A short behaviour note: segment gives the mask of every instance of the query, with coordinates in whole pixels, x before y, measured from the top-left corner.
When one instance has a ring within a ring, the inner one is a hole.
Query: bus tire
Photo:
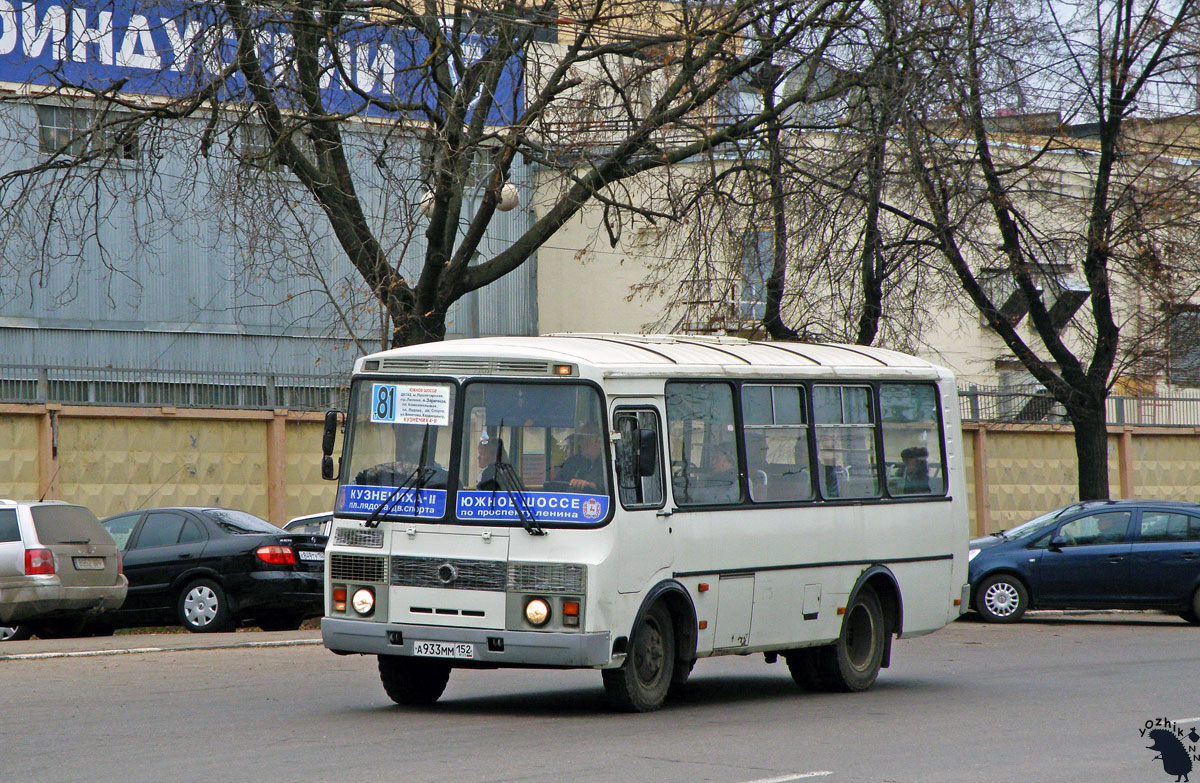
[[[449,664],[436,660],[388,655],[378,655],[378,667],[382,684],[386,693],[395,703],[405,706],[430,706],[438,700],[444,691],[450,674]]]
[[[607,698],[613,707],[624,711],[645,712],[656,710],[662,706],[674,678],[675,658],[675,639],[672,620],[663,603],[659,602],[650,607],[641,618],[635,628],[625,660],[619,668],[602,670],[602,676]]]
[[[838,640],[835,644],[817,648],[813,651],[816,673],[826,690],[849,692],[865,691],[875,683],[881,667],[884,652],[886,631],[882,608],[877,595],[871,587],[863,586],[847,608]]]
[[[820,691],[826,688],[824,680],[817,667],[817,658],[823,648],[803,648],[784,652],[784,658],[791,676],[796,685],[805,690],[812,691]]]

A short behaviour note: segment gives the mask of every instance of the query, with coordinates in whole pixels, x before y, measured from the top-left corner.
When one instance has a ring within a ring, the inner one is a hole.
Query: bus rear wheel
[[[864,586],[860,590],[844,615],[841,632],[836,643],[799,652],[804,654],[787,658],[792,677],[803,687],[830,691],[857,692],[866,690],[874,684],[881,668],[886,638],[884,616],[878,597],[872,588]]]
[[[659,603],[652,606],[642,617],[635,628],[625,661],[619,668],[603,670],[602,675],[607,698],[615,708],[627,711],[645,712],[660,709],[674,678],[675,658],[675,635],[670,616],[663,604]]]
[[[450,673],[450,664],[435,660],[388,655],[379,655],[378,666],[382,683],[386,693],[395,703],[405,706],[428,706],[433,704],[440,698],[447,684]]]

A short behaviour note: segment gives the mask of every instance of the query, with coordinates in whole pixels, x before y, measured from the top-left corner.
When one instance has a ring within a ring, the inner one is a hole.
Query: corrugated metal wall
[[[0,266],[0,345],[7,363],[256,371],[268,367],[280,373],[328,372],[347,365],[357,353],[320,287],[337,289],[369,351],[378,347],[379,314],[368,306],[371,297],[331,236],[325,217],[285,174],[274,173],[276,202],[229,199],[230,183],[223,177],[236,171],[237,163],[197,163],[191,145],[158,139],[147,143],[142,156],[154,156],[154,176],[148,192],[135,162],[104,172],[103,185],[86,198],[101,205],[99,218],[82,203],[45,203],[29,210],[22,222],[34,223],[50,206],[68,221],[64,236],[41,237],[36,230],[6,234]],[[447,324],[452,338],[488,334],[532,334],[537,326],[532,260],[520,270],[454,306]],[[414,145],[392,142],[386,176],[364,145],[348,156],[359,173],[358,191],[386,247],[403,248],[402,232],[411,229],[412,202],[400,204],[384,178],[405,179],[397,165],[419,166]],[[33,105],[9,109],[0,119],[9,125],[0,171],[29,166],[37,160],[37,123]],[[498,213],[481,252],[487,255],[509,244],[528,224],[532,199],[528,167],[515,167],[513,181],[523,190],[520,205],[509,213]],[[423,228],[417,228],[403,253],[405,273],[413,280],[423,248]],[[293,261],[308,271],[296,275]],[[29,142],[19,148],[23,131]]]

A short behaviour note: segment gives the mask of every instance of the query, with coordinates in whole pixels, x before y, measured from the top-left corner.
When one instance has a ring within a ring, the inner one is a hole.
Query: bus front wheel
[[[662,706],[672,682],[675,664],[675,637],[671,618],[663,604],[657,603],[646,612],[637,624],[624,662],[619,668],[603,670],[602,674],[606,695],[614,707],[628,711],[644,712],[656,710]]]
[[[848,692],[865,691],[875,683],[881,667],[886,638],[886,633],[883,613],[878,597],[872,588],[864,586],[859,591],[851,605],[847,607],[839,637],[836,643],[803,651],[795,657],[796,668],[791,657],[787,659],[794,678],[802,686],[824,690]]]
[[[388,655],[380,655],[377,660],[382,684],[388,696],[398,704],[406,706],[428,706],[434,704],[441,696],[448,682],[451,667],[446,663],[436,660]]]

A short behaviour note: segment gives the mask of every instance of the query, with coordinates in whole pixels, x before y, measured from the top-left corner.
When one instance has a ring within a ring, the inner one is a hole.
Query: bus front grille
[[[393,556],[391,560],[391,585],[399,586],[494,591],[501,592],[505,590],[506,576],[506,564],[502,561],[473,560],[400,556]]]
[[[333,553],[330,556],[330,579],[336,581],[387,583],[387,557]]]
[[[340,528],[336,530],[334,544],[339,545],[378,548],[383,548],[383,532],[378,530],[365,530],[353,528]]]

